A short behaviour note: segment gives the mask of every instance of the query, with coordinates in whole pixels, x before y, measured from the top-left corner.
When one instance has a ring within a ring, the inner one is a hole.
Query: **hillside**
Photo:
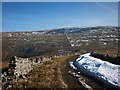
[[[9,76],[10,80],[14,79],[13,80],[12,83],[8,82],[9,83],[4,84],[4,89],[7,89],[8,87],[12,89],[41,89],[46,88],[44,89],[49,88],[69,88],[67,89],[72,88],[70,89],[75,88],[77,89],[78,88],[87,90],[84,86],[77,82],[78,78],[76,78],[68,74],[69,70],[74,72],[74,69],[73,71],[71,67],[70,69],[69,63],[70,61],[74,61],[78,56],[79,55],[68,55],[70,56],[65,56],[61,58],[45,61],[43,64],[41,64],[38,66],[34,68],[28,73],[21,76],[18,78],[17,76],[17,80],[12,78],[15,76]],[[91,78],[88,78],[79,73],[79,76],[85,79],[85,82],[93,88],[99,88],[103,89],[102,88],[106,90],[102,85],[103,84],[97,84],[99,83],[95,81],[90,79]],[[75,73],[77,73],[76,70]]]
[[[118,45],[119,37],[118,32],[119,34],[120,27],[110,26],[96,26],[94,27],[80,27],[62,28],[49,30],[41,31],[19,32],[2,32],[2,61],[3,61],[1,69],[4,74],[4,75],[1,76],[4,78],[11,79],[9,80],[14,82],[7,84],[8,80],[4,79],[4,84],[6,88],[13,86],[14,88],[19,87],[25,88],[24,85],[28,88],[37,88],[37,85],[41,87],[46,87],[50,88],[55,87],[65,88],[67,86],[73,88],[75,87],[73,86],[84,88],[89,87],[89,85],[93,88],[100,87],[104,88],[104,85],[98,84],[101,82],[92,80],[89,78],[81,74],[81,76],[79,74],[73,73],[71,71],[75,71],[70,69],[69,64],[69,60],[72,61],[78,57],[74,55],[81,55],[81,53],[94,52],[90,55],[94,57],[113,64],[120,65],[120,55]],[[71,84],[69,79],[67,78],[69,77],[68,73],[76,77],[80,77],[79,80],[79,82],[83,85],[79,86],[75,79],[71,79],[76,82],[76,84]],[[13,77],[14,78],[17,77],[17,81],[21,82],[22,83],[18,86],[16,82],[15,84]],[[28,81],[20,79],[24,77],[24,78],[27,77]],[[85,83],[83,78],[80,78],[83,77],[87,80],[86,83]],[[41,63],[47,60],[49,62]],[[49,78],[48,74],[52,75]],[[57,74],[57,78],[53,77],[52,76],[56,76]],[[37,84],[32,84],[35,81]],[[70,72],[66,71],[67,70],[71,70]],[[30,84],[34,85],[30,86],[29,87]],[[25,75],[28,73],[28,76]],[[19,76],[19,75],[23,75],[24,76]],[[8,74],[6,77],[6,73]],[[34,77],[32,76],[37,75]],[[23,81],[18,81],[21,80]],[[70,86],[73,85],[72,87]]]
[[[118,51],[118,45],[119,37],[118,32],[119,34],[120,27],[112,26],[95,26],[93,27],[80,27],[62,28],[49,30],[39,31],[21,32],[2,32],[2,36],[1,34],[2,40],[2,58],[3,64],[1,68],[3,67],[4,70],[3,71],[8,67],[9,63],[13,56],[24,57],[24,58],[29,57],[44,55],[55,54],[73,53],[76,52],[94,52],[108,57],[104,60],[108,60],[110,55],[110,59],[112,56],[112,61],[117,58],[119,59],[120,55],[120,54]],[[105,58],[100,56],[98,56],[102,58]],[[120,62],[118,61],[117,61],[118,64]],[[116,61],[114,62],[116,63]]]
[[[118,51],[118,42],[119,34],[118,36],[119,28],[120,27],[106,26],[97,27],[87,27],[79,28],[81,27],[68,28],[64,28],[56,29],[45,31],[39,32],[41,31],[25,32],[6,32],[2,33],[2,45],[3,61],[10,60],[11,57],[15,55],[15,56],[26,57],[37,56],[45,54],[56,53],[64,53],[78,51],[86,51],[84,52],[91,51],[95,51],[99,52],[104,51]]]

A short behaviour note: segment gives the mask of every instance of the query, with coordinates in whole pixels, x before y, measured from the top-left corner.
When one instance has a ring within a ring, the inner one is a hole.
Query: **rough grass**
[[[9,61],[6,61],[2,62],[0,66],[0,70],[2,70],[2,72],[6,71],[8,69],[9,65]]]
[[[101,53],[103,52],[99,53],[93,53],[90,55],[96,58],[98,58],[102,60],[107,61],[114,64],[120,65],[120,53],[118,52],[111,51],[113,52],[108,51],[110,52],[106,53]]]
[[[14,88],[23,88],[22,86],[24,83],[26,89],[27,88],[65,88],[67,87],[65,83],[63,82],[60,69],[61,64],[70,57],[72,56],[65,56],[65,57],[49,61],[44,62],[43,64],[38,67],[34,68],[32,71],[27,74],[28,80],[25,80],[21,79],[20,83],[21,83],[18,87],[16,82],[16,84],[14,84]]]
[[[43,34],[37,35],[38,34],[33,34],[33,32],[3,32],[2,35],[2,61],[10,61],[10,60],[13,56],[26,57],[30,57],[37,56],[54,53],[63,53],[71,51],[79,51],[83,50],[88,52],[92,52],[99,51],[97,52],[103,51],[105,52],[111,50],[111,51],[115,50],[118,51],[118,42],[119,41],[115,40],[119,38],[118,34],[119,28],[117,27],[94,27],[89,30],[89,29],[84,30],[86,29],[81,30],[78,32],[76,32],[68,34],[69,40],[74,42],[71,43],[75,45],[75,47],[74,48],[70,46],[70,44],[65,34],[60,34],[60,32],[65,33],[62,31],[66,29],[65,28],[61,29],[56,29],[52,30],[47,34]],[[48,34],[51,32],[53,32],[56,31],[56,34]],[[89,42],[85,42],[80,40],[89,40]],[[93,30],[97,30],[97,32],[93,32]],[[75,28],[70,28],[70,30],[74,29]],[[113,35],[117,37],[110,36]],[[93,36],[97,36],[98,37],[93,37]],[[106,40],[101,40],[101,39],[105,39]],[[110,40],[113,39],[113,41]],[[110,37],[105,37],[108,36]],[[105,43],[107,44],[104,44]]]
[[[67,39],[65,35],[35,35],[30,32],[28,32],[29,36],[28,36],[22,32],[16,33],[12,33],[12,32],[10,33],[3,33],[2,42],[2,61],[10,61],[13,56],[24,57],[24,58],[28,57],[39,56],[49,54],[58,54],[59,52],[58,50],[63,50],[60,52],[70,51],[72,51],[73,50],[71,46],[69,44]],[[9,36],[9,34],[11,35],[13,36]]]

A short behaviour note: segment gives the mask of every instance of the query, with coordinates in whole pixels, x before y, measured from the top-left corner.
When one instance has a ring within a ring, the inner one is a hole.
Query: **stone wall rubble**
[[[51,56],[53,55],[44,57],[38,57],[34,59],[24,58],[22,58],[15,56],[13,58],[10,62],[9,65],[9,69],[1,75],[2,83],[2,89],[6,89],[14,87],[13,86],[13,82],[17,82],[20,78],[26,79],[28,77],[24,76],[29,72],[35,67],[40,65],[41,64],[46,61],[55,59],[60,58],[64,56],[73,55],[68,53],[67,54],[55,55]],[[74,55],[77,55],[81,53],[79,53],[74,53]]]

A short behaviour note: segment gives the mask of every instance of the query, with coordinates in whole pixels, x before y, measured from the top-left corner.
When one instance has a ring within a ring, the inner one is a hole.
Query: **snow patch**
[[[77,69],[73,64],[73,62],[69,62],[71,68],[75,69],[76,71]]]
[[[117,86],[120,87],[120,83],[118,81],[118,77],[119,79],[118,74],[120,74],[119,70],[117,69],[120,68],[120,65],[116,65],[108,62],[106,61],[100,60],[102,59],[95,58],[91,56],[90,57],[91,53],[88,53],[86,54],[81,55],[81,57],[77,59],[76,60],[75,62],[79,63],[79,66],[76,67],[78,67],[82,66],[83,67],[87,70],[93,73],[95,74],[93,75],[96,75],[101,78],[112,84]],[[74,67],[73,63],[70,63],[70,64],[74,69]]]

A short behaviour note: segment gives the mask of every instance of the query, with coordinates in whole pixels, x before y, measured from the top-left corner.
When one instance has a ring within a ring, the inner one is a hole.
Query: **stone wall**
[[[15,56],[15,63],[14,64],[16,65],[15,70],[15,72],[14,72],[17,77],[20,77],[18,76],[26,74],[33,69],[34,65],[35,65],[37,64],[33,62],[27,58],[20,58]]]
[[[71,54],[69,53],[65,53],[67,54],[55,55],[40,57],[38,57],[34,59],[24,58],[22,58],[15,56],[13,58],[10,62],[9,64],[9,68],[7,72],[3,72],[5,73],[1,75],[2,81],[2,88],[5,89],[13,87],[13,82],[17,82],[20,78],[22,78],[26,79],[28,77],[24,76],[29,72],[35,67],[38,66],[44,62],[50,60],[52,60],[63,57],[64,56],[72,55],[72,52]],[[74,53],[74,55],[77,55],[81,53],[79,53]]]

